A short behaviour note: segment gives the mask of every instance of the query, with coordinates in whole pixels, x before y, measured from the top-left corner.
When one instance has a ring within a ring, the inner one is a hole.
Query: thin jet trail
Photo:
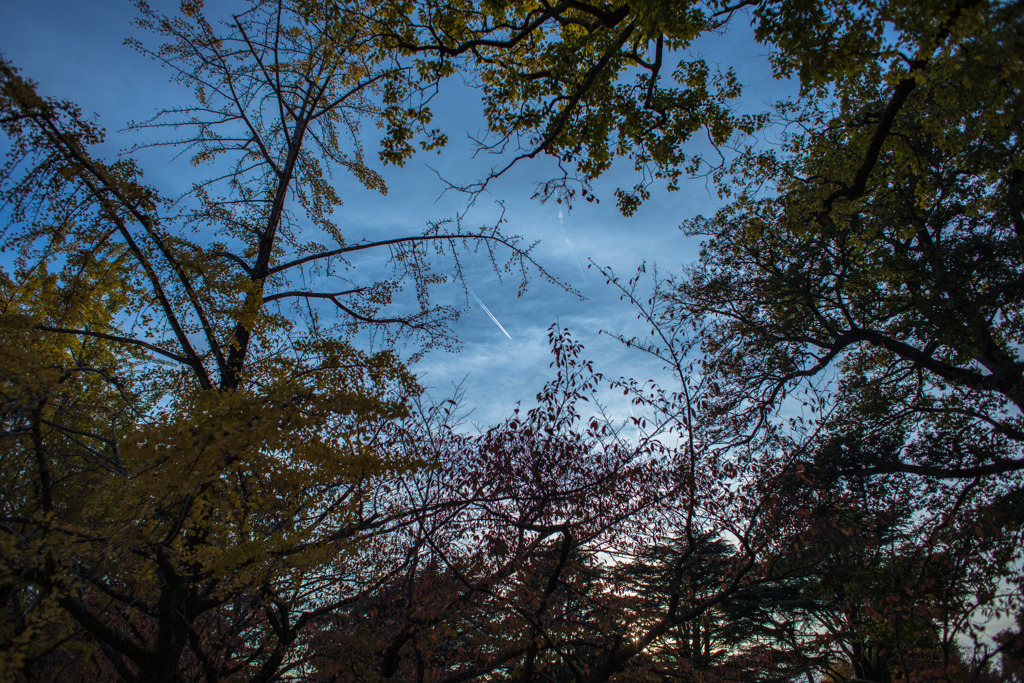
[[[578,266],[585,283],[586,279],[584,270],[572,244],[564,230],[563,221],[563,215],[560,209],[558,216],[561,231],[565,240],[571,251]]]
[[[496,318],[473,291],[471,288],[469,291],[477,302],[490,318],[509,339],[513,340],[509,334]]]

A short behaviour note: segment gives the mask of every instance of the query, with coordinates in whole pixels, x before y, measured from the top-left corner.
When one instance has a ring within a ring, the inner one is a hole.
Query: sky
[[[338,175],[338,189],[344,201],[338,220],[350,242],[419,233],[428,222],[465,214],[467,226],[493,223],[504,205],[507,232],[538,243],[533,255],[545,269],[578,292],[578,297],[535,276],[521,298],[516,277],[499,280],[483,257],[466,260],[468,293],[456,285],[443,285],[435,294],[439,302],[452,303],[464,310],[454,329],[461,343],[460,352],[431,351],[413,369],[439,399],[461,384],[479,427],[500,422],[518,404],[528,407],[551,374],[547,329],[556,322],[583,343],[597,370],[611,377],[657,378],[659,366],[600,331],[632,336],[640,333],[635,312],[589,263],[610,268],[626,280],[644,263],[669,276],[696,258],[700,244],[681,235],[678,227],[686,219],[713,212],[720,204],[703,178],[683,182],[677,193],[655,189],[650,200],[628,219],[618,214],[612,194],[615,187],[634,183],[627,162],[616,166],[594,185],[601,204],[576,203],[573,207],[532,199],[534,183],[555,175],[550,159],[527,160],[499,179],[469,208],[467,196],[447,191],[440,177],[457,184],[478,181],[497,160],[473,155],[471,139],[486,128],[479,93],[451,79],[432,104],[436,120],[451,141],[440,155],[418,153],[402,168],[378,166],[390,190],[384,197]],[[150,119],[159,108],[191,97],[190,92],[168,82],[169,71],[123,43],[128,36],[153,41],[131,24],[137,10],[126,0],[35,0],[31,3],[6,0],[0,27],[0,51],[29,78],[37,82],[43,95],[74,101],[87,113],[95,113],[109,134],[103,151],[111,158],[133,141],[119,131],[129,121]],[[764,47],[756,42],[748,25],[740,18],[725,35],[701,41],[692,48],[713,63],[734,67],[746,89],[740,108],[751,113],[767,110],[767,103],[795,93],[794,83],[773,80]],[[183,160],[172,162],[167,154],[151,152],[138,155],[147,181],[167,196],[187,189],[197,172]],[[625,418],[628,405],[610,405],[611,411]],[[212,10],[231,5],[209,2]]]

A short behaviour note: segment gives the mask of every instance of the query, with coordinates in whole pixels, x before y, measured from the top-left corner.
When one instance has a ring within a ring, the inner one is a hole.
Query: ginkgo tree
[[[301,640],[313,622],[387,578],[395,568],[377,563],[374,550],[406,517],[387,493],[387,482],[418,466],[382,441],[382,425],[406,414],[405,401],[421,390],[391,347],[404,335],[426,345],[450,343],[445,328],[454,311],[431,306],[429,288],[447,277],[431,270],[430,254],[483,245],[499,268],[498,249],[526,276],[530,253],[494,227],[468,232],[457,223],[433,223],[421,234],[370,241],[333,222],[341,199],[330,174],[344,170],[371,190],[387,190],[365,157],[361,126],[384,128],[380,158],[401,164],[418,138],[427,149],[445,141],[427,128],[430,111],[417,96],[431,76],[392,58],[356,16],[348,23],[297,13],[289,2],[256,2],[219,25],[205,20],[200,3],[183,2],[180,16],[165,17],[139,2],[139,24],[166,42],[137,49],[165,63],[196,98],[135,126],[149,145],[171,145],[185,154],[199,174],[186,195],[172,203],[141,181],[141,168],[130,155],[109,163],[95,154],[103,130],[70,103],[45,98],[7,62],[0,63],[0,114],[8,156],[0,178],[7,227],[3,246],[12,259],[3,274],[3,494],[0,551],[4,673],[49,676],[65,669],[134,681],[173,681],[190,678],[266,681],[301,667],[311,653]],[[390,277],[355,280],[353,254],[383,249],[393,267]],[[373,334],[378,352],[361,349],[355,341],[364,331]],[[416,291],[412,303],[395,299],[403,284]]]

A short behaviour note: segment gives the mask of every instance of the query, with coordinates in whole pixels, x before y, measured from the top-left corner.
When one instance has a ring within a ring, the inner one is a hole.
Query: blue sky
[[[504,201],[507,231],[539,243],[534,255],[548,271],[583,294],[583,300],[537,278],[520,298],[515,278],[500,283],[483,258],[468,259],[468,283],[507,332],[507,337],[471,296],[452,284],[436,292],[437,299],[464,308],[455,330],[462,343],[461,353],[432,352],[414,369],[441,396],[465,378],[466,397],[479,424],[491,424],[506,416],[518,401],[527,407],[550,374],[547,329],[556,320],[583,341],[598,370],[613,377],[654,378],[659,367],[599,332],[603,330],[632,335],[640,333],[635,313],[587,262],[591,260],[628,278],[642,262],[655,263],[663,274],[673,273],[695,258],[700,244],[683,237],[677,228],[684,219],[712,212],[719,204],[703,179],[684,181],[679,192],[653,191],[651,199],[630,219],[620,216],[611,193],[618,185],[633,185],[628,164],[617,166],[595,186],[601,204],[578,203],[570,213],[565,206],[531,200],[533,183],[555,175],[548,159],[524,162],[493,184],[467,213],[466,196],[448,192],[431,167],[451,182],[473,182],[497,162],[493,157],[473,159],[469,135],[479,135],[485,126],[478,93],[452,79],[434,103],[435,119],[452,140],[441,155],[419,154],[402,168],[380,168],[391,190],[385,198],[364,189],[353,180],[338,176],[340,193],[345,201],[339,219],[351,241],[420,232],[427,222],[466,212],[468,225],[492,222],[500,212],[495,202]],[[169,71],[122,44],[129,35],[150,40],[131,25],[136,9],[125,0],[36,0],[30,3],[6,2],[0,30],[0,50],[49,96],[76,101],[86,113],[95,112],[108,133],[107,151],[111,157],[132,141],[116,132],[129,120],[143,120],[190,93],[168,82]],[[766,110],[766,103],[793,93],[794,85],[772,79],[765,48],[754,41],[751,31],[741,17],[725,36],[705,39],[693,48],[715,62],[735,68],[746,88],[742,108],[750,112]],[[167,154],[147,153],[139,156],[148,181],[167,196],[188,188],[196,171],[185,162],[169,163]],[[626,406],[612,406],[620,414]]]

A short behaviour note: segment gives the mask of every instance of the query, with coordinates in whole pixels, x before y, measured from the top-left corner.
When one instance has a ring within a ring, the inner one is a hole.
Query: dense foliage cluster
[[[106,162],[95,151],[104,131],[71,103],[46,98],[8,62],[0,60],[0,120],[8,159],[0,171],[3,259],[0,280],[0,681],[398,682],[829,681],[996,683],[1024,677],[1024,304],[1023,3],[969,0],[863,3],[799,0],[583,2],[252,0],[223,24],[213,24],[193,0],[169,18],[140,1],[138,23],[164,43],[133,47],[168,66],[195,98],[136,125],[150,145],[173,147],[205,173],[172,202],[147,185],[132,154]],[[448,324],[457,312],[430,303],[434,285],[460,279],[463,253],[481,250],[497,270],[548,275],[500,225],[468,230],[456,220],[401,238],[356,235],[336,221],[341,174],[384,194],[388,189],[366,154],[366,127],[380,129],[379,161],[395,164],[447,142],[430,124],[430,93],[459,71],[479,84],[493,137],[480,143],[505,155],[492,176],[463,188],[475,194],[504,169],[542,153],[556,156],[565,174],[539,184],[541,197],[595,199],[591,183],[619,157],[630,158],[641,179],[616,195],[623,214],[693,175],[708,174],[728,204],[713,216],[688,220],[683,229],[704,239],[700,260],[669,280],[602,273],[636,309],[644,334],[620,333],[623,344],[661,359],[671,383],[611,379],[596,370],[567,330],[551,327],[552,373],[533,407],[475,436],[464,428],[460,400],[426,396],[395,344],[452,345]],[[763,114],[739,114],[737,78],[685,53],[694,40],[749,16],[779,75],[800,78],[800,97]],[[635,411],[628,432],[594,408],[606,391],[622,391]],[[713,166],[686,146],[702,130],[723,155]],[[769,125],[782,133],[783,146],[768,150],[752,136]],[[387,269],[359,269],[362,253],[384,254]]]

